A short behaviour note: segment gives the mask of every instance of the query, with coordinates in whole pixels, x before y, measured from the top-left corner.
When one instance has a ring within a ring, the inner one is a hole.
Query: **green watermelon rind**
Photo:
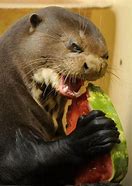
[[[122,126],[120,120],[116,111],[110,99],[107,95],[107,94],[103,92],[101,88],[92,84],[89,84],[88,89],[89,94],[88,101],[90,105],[92,110],[100,110],[107,114],[106,115],[106,116],[114,120],[114,122],[115,122],[119,132],[120,132],[120,136],[119,136],[121,143],[115,145],[111,152],[111,155],[113,167],[113,173],[110,179],[108,180],[111,181],[111,180],[114,182],[120,182],[125,176],[127,172],[128,168],[128,154],[126,140]]]

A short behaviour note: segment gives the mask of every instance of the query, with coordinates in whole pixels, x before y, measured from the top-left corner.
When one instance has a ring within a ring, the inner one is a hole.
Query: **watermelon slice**
[[[84,183],[93,183],[107,181],[119,182],[123,179],[127,172],[128,164],[128,155],[127,150],[126,141],[122,127],[118,116],[110,100],[110,99],[99,87],[92,84],[88,84],[90,85],[86,88],[86,92],[82,94],[82,95],[78,97],[74,97],[70,99],[70,105],[67,106],[67,110],[65,110],[66,121],[68,124],[66,130],[67,135],[71,133],[76,127],[77,121],[79,117],[79,116],[88,114],[91,110],[100,110],[107,114],[105,116],[109,117],[114,120],[118,129],[120,133],[119,137],[121,142],[120,144],[116,144],[110,153],[106,154],[103,155],[92,160],[84,167],[80,170],[78,170],[76,176],[75,181],[75,185],[78,185]]]

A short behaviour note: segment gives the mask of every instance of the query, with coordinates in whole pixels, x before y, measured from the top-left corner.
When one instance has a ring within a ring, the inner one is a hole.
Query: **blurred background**
[[[123,179],[124,186],[131,186],[132,184],[132,136],[132,99],[132,0],[0,0],[0,35],[13,23],[19,18],[27,13],[32,12],[39,8],[45,7],[51,5],[56,5],[71,9],[73,11],[90,18],[99,28],[103,34],[106,39],[109,50],[109,57],[110,55],[109,64],[109,71],[104,78],[97,82],[98,84],[102,86],[105,91],[109,94],[122,122],[123,126],[126,136],[128,145],[129,155],[129,168],[128,173],[124,180]]]

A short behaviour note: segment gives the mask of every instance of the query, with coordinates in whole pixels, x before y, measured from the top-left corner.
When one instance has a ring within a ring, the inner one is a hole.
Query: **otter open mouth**
[[[33,79],[37,87],[38,88],[39,88],[44,96],[43,97],[43,98],[52,91],[53,92],[57,92],[64,96],[68,98],[71,98],[78,97],[84,93],[84,88],[86,92],[86,90],[85,81],[82,79],[77,77],[75,78],[76,77],[67,76],[63,74],[59,74],[54,71],[55,70],[45,68],[41,68],[43,69],[40,69],[34,74]]]
[[[62,75],[60,78],[59,86],[58,87],[58,91],[63,95],[70,98],[75,97],[81,96],[80,95],[80,91],[79,91],[84,84],[84,81],[78,78],[74,79],[73,79],[69,77],[68,78]]]

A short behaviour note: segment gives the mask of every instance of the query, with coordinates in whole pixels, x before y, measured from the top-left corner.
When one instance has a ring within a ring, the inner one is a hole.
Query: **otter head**
[[[98,79],[102,77],[106,72],[108,56],[108,52],[106,44],[104,39],[102,35],[96,26],[89,20],[79,15],[70,12],[62,8],[56,7],[50,7],[43,9],[36,13],[31,15],[28,20],[29,26],[26,31],[27,37],[21,43],[21,50],[24,55],[25,61],[25,67],[27,67],[29,76],[28,78],[32,79],[35,84],[39,89],[38,92],[41,94],[45,87],[50,85],[50,89],[51,88],[67,97],[73,97],[78,95],[77,93],[82,85],[84,84],[84,81],[93,81]]]

